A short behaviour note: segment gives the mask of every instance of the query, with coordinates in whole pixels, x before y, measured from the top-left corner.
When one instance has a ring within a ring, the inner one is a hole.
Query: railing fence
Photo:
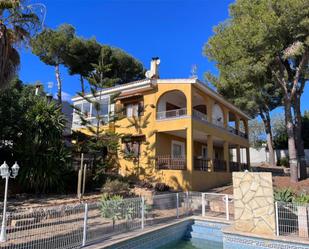
[[[6,242],[0,244],[0,248],[9,249],[31,249],[35,248],[42,249],[68,249],[79,248],[95,241],[107,239],[114,235],[132,230],[143,229],[150,226],[193,215],[210,216],[220,218],[229,219],[230,215],[228,210],[231,210],[230,203],[225,201],[226,195],[210,193],[192,192],[180,192],[176,193],[163,194],[146,197],[130,198],[111,201],[80,204],[63,206],[55,208],[42,208],[19,212],[11,212],[7,213],[7,232],[8,238]]]
[[[309,204],[302,204],[282,202],[275,202],[276,224],[276,236],[292,236],[304,238],[309,239]]]

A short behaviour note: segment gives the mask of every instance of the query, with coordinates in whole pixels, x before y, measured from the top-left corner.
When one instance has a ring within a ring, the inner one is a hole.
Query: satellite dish
[[[160,59],[157,59],[156,62],[157,65],[161,64],[160,63]]]

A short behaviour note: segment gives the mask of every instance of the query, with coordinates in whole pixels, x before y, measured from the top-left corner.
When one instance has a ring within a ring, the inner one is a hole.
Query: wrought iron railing
[[[247,134],[243,132],[238,130],[238,135],[244,138],[248,138],[248,135]]]
[[[186,116],[187,114],[187,109],[185,108],[180,108],[182,109],[177,109],[165,111],[157,112],[156,117],[159,120],[164,119],[175,118],[183,116]]]
[[[194,109],[193,110],[193,116],[198,119],[203,121],[208,122],[207,115],[201,112]]]
[[[166,170],[186,170],[186,158],[185,156],[181,156],[163,155],[159,155],[161,156],[157,156],[156,163],[156,165],[157,169]]]
[[[204,171],[208,171],[210,168],[209,164],[210,160],[210,159],[195,157],[194,160],[194,170]]]
[[[233,127],[229,126],[227,128],[229,132],[234,133],[232,134],[238,135],[238,130]]]
[[[230,161],[229,164],[230,172],[238,172],[239,170],[240,165],[239,164],[238,162]]]
[[[219,172],[226,171],[226,161],[218,159],[213,159],[213,163],[214,169],[215,172]]]
[[[248,170],[249,168],[247,163],[240,163],[242,171],[243,170]]]

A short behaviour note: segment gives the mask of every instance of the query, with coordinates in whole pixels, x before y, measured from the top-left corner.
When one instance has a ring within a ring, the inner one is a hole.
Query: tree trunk
[[[269,163],[271,166],[275,166],[275,156],[273,144],[273,139],[271,127],[270,115],[269,112],[265,112],[265,114],[262,112],[260,112],[260,115],[263,121],[266,135],[267,145],[269,152]]]
[[[294,114],[295,122],[294,130],[296,147],[297,151],[297,156],[299,161],[300,171],[300,179],[306,179],[307,177],[306,163],[304,147],[304,142],[302,136],[302,120],[300,106],[300,95],[296,94],[294,98],[293,105]]]
[[[294,129],[292,117],[291,108],[291,99],[285,96],[284,100],[285,118],[287,132],[288,138],[288,151],[289,155],[290,173],[290,178],[292,182],[298,182],[298,163],[296,150],[294,134]]]
[[[80,75],[81,90],[82,95],[84,96],[85,94],[85,88],[84,83],[84,79],[82,75]]]
[[[57,90],[58,104],[61,105],[62,103],[62,84],[60,74],[59,65],[58,63],[55,67],[55,73],[57,84]]]

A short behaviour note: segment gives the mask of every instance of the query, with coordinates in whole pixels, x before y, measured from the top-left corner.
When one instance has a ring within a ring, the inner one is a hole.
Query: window
[[[172,143],[172,157],[175,158],[180,158],[184,157],[185,153],[185,144],[182,142],[173,140]]]
[[[87,117],[91,117],[91,103],[87,102],[83,102],[83,104],[82,111],[86,118]]]
[[[98,100],[97,103],[99,104],[98,113],[101,116],[106,116],[108,115],[109,103],[109,99],[107,98],[103,98],[105,99]],[[97,115],[96,110],[97,109],[93,106],[92,108],[93,116],[96,116]]]
[[[141,116],[143,108],[142,103],[140,102],[136,103],[129,103],[125,105],[126,115],[127,117],[131,117],[135,116],[136,117]]]
[[[123,148],[123,149],[125,156],[129,156],[138,157],[140,156],[140,146],[145,140],[145,136],[127,136],[122,138]]]

